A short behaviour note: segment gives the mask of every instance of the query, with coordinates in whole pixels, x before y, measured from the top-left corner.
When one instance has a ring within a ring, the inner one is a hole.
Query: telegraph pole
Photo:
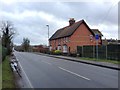
[[[48,27],[48,47],[49,45],[49,25],[45,25]]]

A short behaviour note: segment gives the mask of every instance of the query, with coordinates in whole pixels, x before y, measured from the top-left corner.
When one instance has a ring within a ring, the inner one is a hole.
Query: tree
[[[22,47],[24,51],[29,51],[30,44],[30,40],[27,38],[23,38],[23,40]]]
[[[0,26],[1,24],[0,28],[2,32],[2,47],[3,45],[6,49],[7,47],[8,53],[6,54],[10,54],[12,52],[12,48],[13,44],[12,40],[15,34],[15,28],[14,28],[12,23],[9,21],[5,21],[1,22]]]

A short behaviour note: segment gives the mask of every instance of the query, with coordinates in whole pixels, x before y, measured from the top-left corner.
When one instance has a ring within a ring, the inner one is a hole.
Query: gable
[[[93,35],[94,36],[93,32],[91,32],[89,28],[83,23],[82,23],[73,34],[71,37],[76,38],[77,37],[81,38],[85,37],[86,38],[88,36]]]
[[[101,32],[97,29],[90,29],[94,32],[95,36],[97,33],[99,36],[103,36]]]
[[[75,34],[79,35],[84,36],[82,35],[92,34],[94,37],[95,35],[93,31],[92,31],[86,23],[85,20],[74,32],[73,34],[77,33]]]

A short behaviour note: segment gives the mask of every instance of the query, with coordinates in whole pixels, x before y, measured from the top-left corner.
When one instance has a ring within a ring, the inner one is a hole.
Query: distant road
[[[94,66],[90,65],[76,62],[63,60],[61,59],[45,56],[30,53],[22,52],[16,52],[16,51],[14,52],[16,56],[20,63],[26,78],[26,80],[28,83],[29,84],[28,87],[33,88],[118,88],[118,72],[119,71],[110,69]]]

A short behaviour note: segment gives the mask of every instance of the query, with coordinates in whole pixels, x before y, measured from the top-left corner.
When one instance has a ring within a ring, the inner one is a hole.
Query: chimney
[[[75,22],[74,18],[70,18],[69,22],[69,26],[70,26],[75,23]]]

